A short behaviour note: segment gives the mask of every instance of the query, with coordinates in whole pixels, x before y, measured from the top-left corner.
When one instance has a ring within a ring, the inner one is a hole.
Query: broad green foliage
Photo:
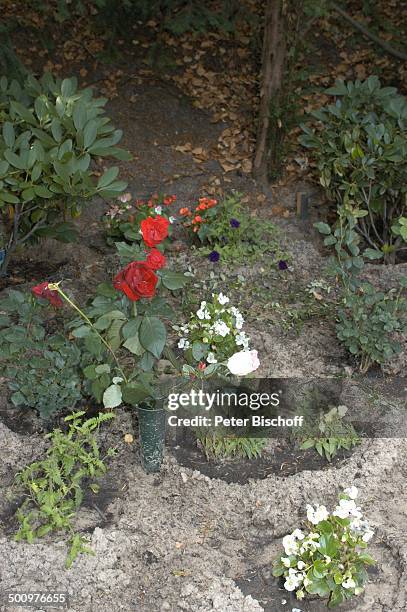
[[[0,301],[0,359],[4,365],[3,374],[12,393],[11,400],[14,405],[35,408],[43,419],[48,419],[60,411],[73,408],[82,397],[82,388],[80,372],[81,353],[76,345],[60,334],[48,335],[45,328],[43,307],[33,298],[17,291],[12,290],[5,299]]]
[[[22,88],[17,81],[9,82],[6,77],[0,77],[0,117],[2,125],[0,136],[0,218],[5,236],[4,243],[7,252],[3,272],[13,250],[28,241],[46,236],[69,242],[75,238],[75,233],[66,219],[79,215],[83,201],[97,195],[107,198],[116,196],[126,188],[126,183],[117,180],[118,167],[109,168],[97,181],[92,178],[91,161],[97,156],[108,156],[120,159],[129,159],[128,153],[116,146],[122,136],[122,130],[115,130],[104,113],[105,99],[92,97],[92,89],[78,90],[76,78],[54,80],[50,74],[45,74],[40,81],[29,75]]]
[[[338,504],[332,513],[328,512],[325,506],[319,505],[315,508],[307,503],[307,519],[304,530],[297,529],[283,538],[284,553],[273,562],[273,576],[285,578],[284,586],[287,591],[295,592],[297,599],[303,600],[309,594],[328,599],[328,608],[333,608],[356,595],[362,594],[368,578],[366,567],[375,563],[374,559],[365,551],[367,544],[374,534],[355,502],[358,492],[356,487],[350,487],[340,495]]]
[[[105,458],[115,455],[114,449],[109,449],[104,457],[102,456],[94,433],[101,424],[113,418],[114,414],[106,413],[83,421],[85,412],[77,412],[65,418],[68,428],[67,432],[56,429],[46,436],[51,441],[45,458],[30,464],[17,475],[16,482],[18,493],[24,495],[26,499],[15,513],[20,526],[16,536],[17,541],[25,540],[29,543],[54,531],[66,531],[69,535],[70,548],[66,561],[66,567],[69,568],[79,553],[94,553],[88,546],[88,539],[75,532],[72,522],[83,500],[84,490],[83,486],[86,481],[90,490],[97,493],[98,485],[94,481],[107,471]]]
[[[324,245],[335,247],[336,257],[333,263],[333,272],[340,279],[343,290],[343,300],[338,312],[337,335],[349,351],[359,359],[361,372],[366,372],[374,362],[381,366],[399,352],[401,347],[394,334],[407,334],[407,302],[403,295],[403,291],[407,286],[407,278],[402,278],[399,289],[392,289],[386,293],[379,291],[370,283],[360,281],[359,276],[365,264],[364,257],[375,260],[377,251],[369,248],[362,253],[359,248],[360,236],[356,230],[358,219],[369,213],[347,205],[340,208],[338,224],[332,229],[327,223],[316,223],[316,227],[325,236]]]
[[[301,427],[296,436],[301,442],[301,449],[305,450],[311,448],[315,449],[321,457],[325,457],[330,462],[342,448],[348,450],[360,442],[360,440],[352,424],[345,422],[343,418],[347,412],[347,406],[332,407],[326,414],[321,414],[317,421],[313,423],[309,423],[307,418],[305,421],[305,426]]]
[[[368,246],[377,253],[373,257],[384,256],[385,261],[394,262],[396,252],[405,246],[406,233],[399,230],[406,210],[407,148],[407,101],[392,87],[382,87],[377,77],[372,76],[363,82],[338,82],[325,93],[336,97],[336,102],[312,113],[313,118],[321,124],[317,129],[303,126],[304,133],[300,139],[301,143],[312,150],[312,155],[316,160],[321,183],[332,200],[336,201],[339,207],[351,205],[367,214],[358,218],[357,231],[362,234]]]

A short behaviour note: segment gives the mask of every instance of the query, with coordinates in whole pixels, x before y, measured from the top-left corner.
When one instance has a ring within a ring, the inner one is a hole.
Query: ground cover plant
[[[314,594],[328,599],[328,608],[332,608],[349,599],[362,593],[368,577],[365,566],[374,565],[374,560],[365,550],[374,533],[356,505],[358,490],[353,486],[344,491],[339,497],[338,504],[331,514],[323,505],[312,506],[307,504],[307,519],[304,530],[297,529],[283,538],[284,554],[274,561],[273,575],[285,577],[284,588],[288,591],[295,591],[297,598],[301,600],[309,594]]]
[[[288,258],[279,245],[277,228],[272,222],[263,220],[260,225],[243,207],[241,201],[243,195],[237,193],[229,195],[219,202],[216,198],[201,197],[195,207],[183,207],[178,211],[183,219],[183,226],[191,239],[198,238],[200,245],[199,249],[213,264],[221,260],[234,262],[260,259],[263,254],[267,253],[271,262],[275,264]]]
[[[52,333],[47,327],[45,302],[20,291],[10,290],[7,296],[0,300],[0,356],[3,366],[3,374],[12,393],[10,399],[13,405],[36,409],[42,419],[48,420],[60,412],[74,407],[83,397],[83,391],[81,371],[81,353],[78,347],[59,330]]]
[[[63,420],[69,429],[65,432],[57,428],[46,436],[50,443],[45,458],[34,462],[23,469],[16,477],[16,491],[25,498],[15,514],[20,526],[16,535],[16,541],[25,540],[30,543],[55,531],[67,531],[70,547],[66,561],[66,568],[70,567],[79,553],[92,553],[87,538],[79,533],[76,533],[73,524],[73,519],[83,500],[85,485],[95,492],[98,490],[97,479],[107,471],[106,459],[114,455],[114,449],[108,449],[105,455],[101,454],[95,435],[100,425],[115,417],[112,413],[100,414],[96,417],[84,419],[85,411],[74,413]]]

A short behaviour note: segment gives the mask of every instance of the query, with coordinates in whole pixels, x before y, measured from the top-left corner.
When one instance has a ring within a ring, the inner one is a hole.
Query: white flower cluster
[[[178,331],[180,338],[178,342],[178,348],[186,350],[196,341],[209,345],[209,350],[206,357],[207,364],[216,364],[221,360],[227,358],[237,350],[249,351],[249,339],[243,330],[244,318],[238,309],[233,306],[227,306],[231,299],[222,293],[218,294],[212,294],[213,302],[201,301],[200,305],[195,314],[192,315],[188,324],[173,328]],[[222,343],[224,339],[227,343],[228,351],[222,351]],[[221,353],[221,359],[218,358]]]
[[[351,571],[341,556],[340,548],[334,559],[323,553],[328,552],[322,544],[326,542],[327,532],[339,545],[351,543],[355,550],[356,559],[358,554],[356,547],[364,547],[374,534],[367,521],[363,520],[361,511],[355,501],[358,495],[357,487],[353,486],[344,490],[334,511],[330,514],[325,506],[321,505],[314,506],[306,504],[307,519],[314,528],[307,534],[296,528],[292,533],[285,536],[282,542],[285,555],[280,557],[277,561],[282,569],[274,575],[284,575],[285,580],[284,587],[287,591],[296,591],[297,599],[303,599],[308,586],[312,584],[311,578],[314,562],[318,561],[320,571],[322,561],[325,575],[342,575],[341,587],[346,590],[353,589],[353,594],[358,595],[364,590],[357,582]],[[324,521],[324,526],[318,527]]]

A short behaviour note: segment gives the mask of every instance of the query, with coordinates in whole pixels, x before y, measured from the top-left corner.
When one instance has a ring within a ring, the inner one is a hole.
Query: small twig
[[[374,34],[364,26],[360,23],[351,17],[348,13],[335,3],[331,3],[332,8],[354,27],[356,29],[362,33],[362,34],[378,44],[380,46],[388,53],[404,61],[407,61],[407,55],[400,50],[396,49],[380,38]]]

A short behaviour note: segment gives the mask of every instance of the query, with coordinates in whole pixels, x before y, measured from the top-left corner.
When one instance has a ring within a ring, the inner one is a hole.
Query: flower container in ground
[[[166,424],[166,412],[161,403],[158,403],[151,407],[147,404],[140,404],[137,409],[138,414],[140,449],[142,466],[147,473],[155,473],[160,471],[164,453]]]

